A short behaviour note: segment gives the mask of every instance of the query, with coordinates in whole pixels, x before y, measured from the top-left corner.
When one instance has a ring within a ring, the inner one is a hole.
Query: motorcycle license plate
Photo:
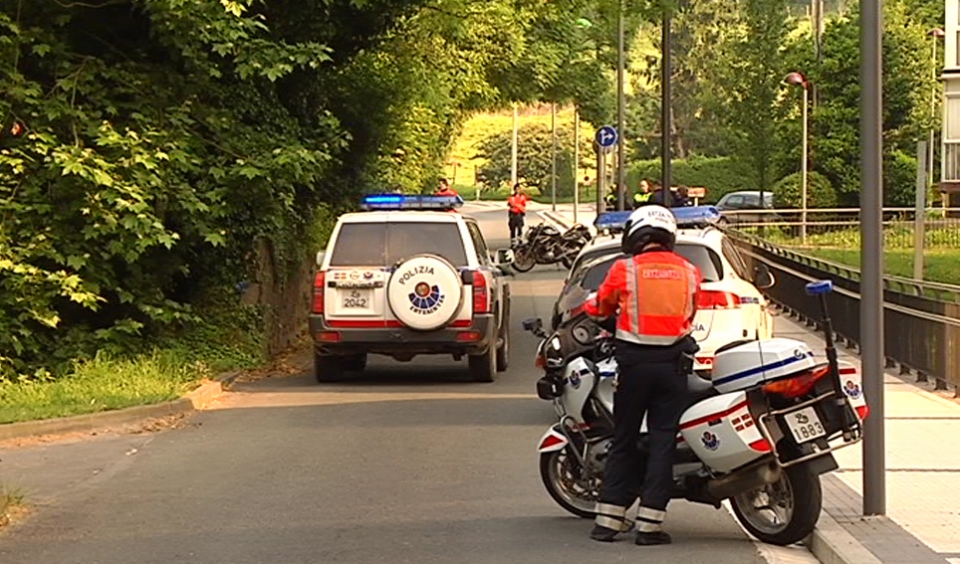
[[[826,432],[814,408],[809,407],[784,416],[787,424],[797,443],[800,444],[811,441],[826,435]]]

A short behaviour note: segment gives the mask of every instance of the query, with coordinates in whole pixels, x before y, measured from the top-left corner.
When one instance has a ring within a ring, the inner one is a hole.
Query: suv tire
[[[497,355],[496,345],[494,341],[485,353],[477,355],[472,355],[468,356],[468,366],[471,379],[475,382],[489,383],[494,381],[497,371],[496,359]]]
[[[365,370],[367,363],[368,355],[362,352],[361,354],[345,357],[344,362],[344,368],[348,371],[357,372],[361,372]]]
[[[501,320],[501,326],[498,332],[498,340],[502,340],[502,344],[497,348],[496,355],[496,368],[497,372],[503,372],[507,370],[509,365],[510,329],[510,303],[508,294],[504,307],[503,317]]]
[[[342,380],[346,367],[345,359],[343,357],[331,355],[325,355],[315,352],[314,355],[314,372],[315,378],[318,383],[330,383]]]

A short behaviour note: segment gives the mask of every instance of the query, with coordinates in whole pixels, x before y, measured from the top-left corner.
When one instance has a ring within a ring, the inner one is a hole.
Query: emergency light
[[[670,209],[676,219],[679,228],[687,228],[708,226],[717,224],[721,217],[720,211],[714,206],[694,206],[692,207],[681,207]],[[619,231],[623,229],[632,212],[633,211],[618,211],[605,213],[598,216],[594,223],[596,230]]]
[[[388,194],[376,194],[363,197],[361,208],[368,211],[404,211],[427,210],[447,210],[459,208],[465,203],[459,195],[453,196],[418,195]]]

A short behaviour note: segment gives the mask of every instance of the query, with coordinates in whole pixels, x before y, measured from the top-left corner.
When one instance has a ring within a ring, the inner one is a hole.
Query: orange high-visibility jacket
[[[517,213],[521,214],[525,213],[526,208],[526,204],[528,199],[525,195],[522,194],[518,195],[514,195],[509,197],[507,201],[510,213]]]
[[[618,312],[616,338],[641,345],[670,346],[692,333],[701,276],[699,269],[676,253],[665,251],[652,251],[619,260],[612,266],[600,288],[595,300],[584,305],[588,314],[597,317],[608,317]]]

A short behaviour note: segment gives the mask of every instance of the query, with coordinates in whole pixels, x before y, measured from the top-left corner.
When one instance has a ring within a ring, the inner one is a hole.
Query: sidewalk
[[[824,511],[860,544],[881,562],[897,564],[918,563],[960,564],[960,443],[960,402],[951,396],[888,371],[885,377],[885,414],[887,518],[862,518],[862,450],[859,444],[839,451],[835,454],[841,469],[823,479]],[[824,347],[822,336],[790,318],[780,314],[775,320],[775,336],[803,340],[821,357]],[[558,207],[557,212],[545,212],[558,222],[572,224],[572,206]],[[860,361],[853,351],[840,347],[840,358],[860,367]],[[581,208],[578,219],[582,223],[593,223],[592,211]],[[839,559],[852,564],[853,559]]]

